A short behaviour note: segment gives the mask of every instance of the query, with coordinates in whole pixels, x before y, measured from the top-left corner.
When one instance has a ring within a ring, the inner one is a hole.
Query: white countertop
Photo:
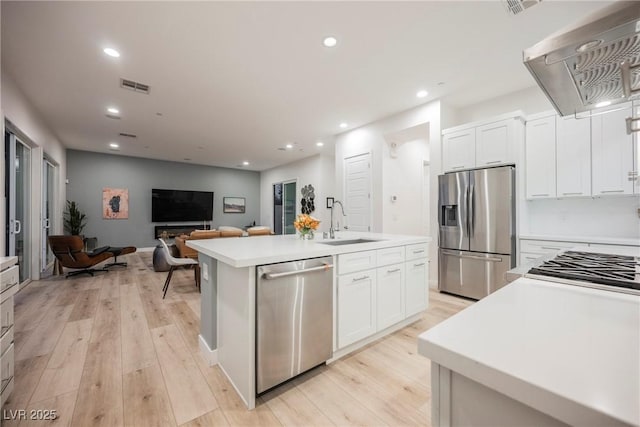
[[[587,237],[585,236],[581,237],[557,235],[550,236],[546,235],[524,234],[517,236],[521,239],[531,240],[552,241],[566,242],[587,243],[615,245],[640,246],[640,239],[634,238],[623,238],[601,237]]]
[[[605,425],[625,423],[636,426],[640,424],[640,297],[616,292],[604,291],[525,278],[521,278],[420,335],[418,345],[419,353],[439,364],[571,425]]]
[[[260,236],[233,238],[220,238],[196,240],[187,240],[186,245],[205,255],[209,256],[234,267],[243,267],[296,260],[354,252],[365,251],[410,244],[427,243],[431,241],[431,237],[421,236],[411,236],[358,232],[350,232],[340,231],[335,240],[347,240],[361,238],[379,240],[375,242],[354,244],[338,246],[323,244],[321,233],[317,233],[314,240],[302,240],[296,235]]]

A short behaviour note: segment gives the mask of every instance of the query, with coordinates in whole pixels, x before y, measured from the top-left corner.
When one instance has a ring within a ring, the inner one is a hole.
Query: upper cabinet
[[[517,126],[522,123],[519,113],[512,113],[500,117],[492,121],[472,123],[443,131],[442,150],[443,170],[447,172],[515,163],[517,145],[514,139],[518,137]]]
[[[632,115],[631,104],[625,104],[621,111],[619,104],[608,113],[592,116],[591,121],[593,160],[593,195],[634,194],[634,182],[629,174],[634,171],[634,158],[633,135],[626,134],[625,118]]]
[[[556,119],[556,146],[557,196],[562,198],[591,196],[591,127],[589,118],[579,119],[572,117],[558,117]]]
[[[636,179],[639,156],[637,152],[637,136],[626,134],[625,118],[632,115],[631,102],[595,111],[589,116],[579,118],[558,116],[553,113],[536,115],[526,122],[525,160],[526,174],[526,199],[584,197],[640,194],[640,187]]]
[[[526,191],[526,195],[528,199],[556,197],[556,121],[554,115],[533,120],[527,121],[525,135],[525,147],[526,165],[525,169]]]
[[[442,147],[443,157],[443,167],[445,171],[452,171],[473,168],[475,165],[475,143],[476,139],[475,129],[472,128],[444,135]]]

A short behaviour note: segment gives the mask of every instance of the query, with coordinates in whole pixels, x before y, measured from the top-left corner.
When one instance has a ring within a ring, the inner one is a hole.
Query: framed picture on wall
[[[129,200],[128,189],[103,188],[102,200],[103,202],[103,219],[128,219],[129,207]]]
[[[242,197],[223,197],[223,213],[245,213],[246,203],[246,199]]]

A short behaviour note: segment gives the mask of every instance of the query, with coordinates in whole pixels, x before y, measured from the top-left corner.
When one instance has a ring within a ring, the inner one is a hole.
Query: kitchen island
[[[330,362],[372,341],[419,319],[428,302],[428,268],[427,245],[431,238],[420,236],[406,236],[372,233],[340,232],[336,240],[302,240],[294,235],[201,240],[189,240],[186,245],[198,251],[201,268],[201,321],[200,348],[210,364],[218,364],[229,379],[249,409],[255,408],[256,388],[256,306],[257,266],[330,256],[333,260],[333,352]]]
[[[480,425],[578,425],[583,426],[640,425],[640,300],[640,296],[526,278],[521,278],[419,336],[418,352],[431,360],[432,404],[432,422],[433,426]]]

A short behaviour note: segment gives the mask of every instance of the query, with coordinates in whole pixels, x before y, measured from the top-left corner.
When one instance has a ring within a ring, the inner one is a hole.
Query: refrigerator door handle
[[[470,239],[473,235],[474,231],[475,214],[474,203],[474,197],[475,187],[473,184],[469,186],[468,193],[469,194],[468,199],[468,220],[467,218],[468,224],[468,232]]]

